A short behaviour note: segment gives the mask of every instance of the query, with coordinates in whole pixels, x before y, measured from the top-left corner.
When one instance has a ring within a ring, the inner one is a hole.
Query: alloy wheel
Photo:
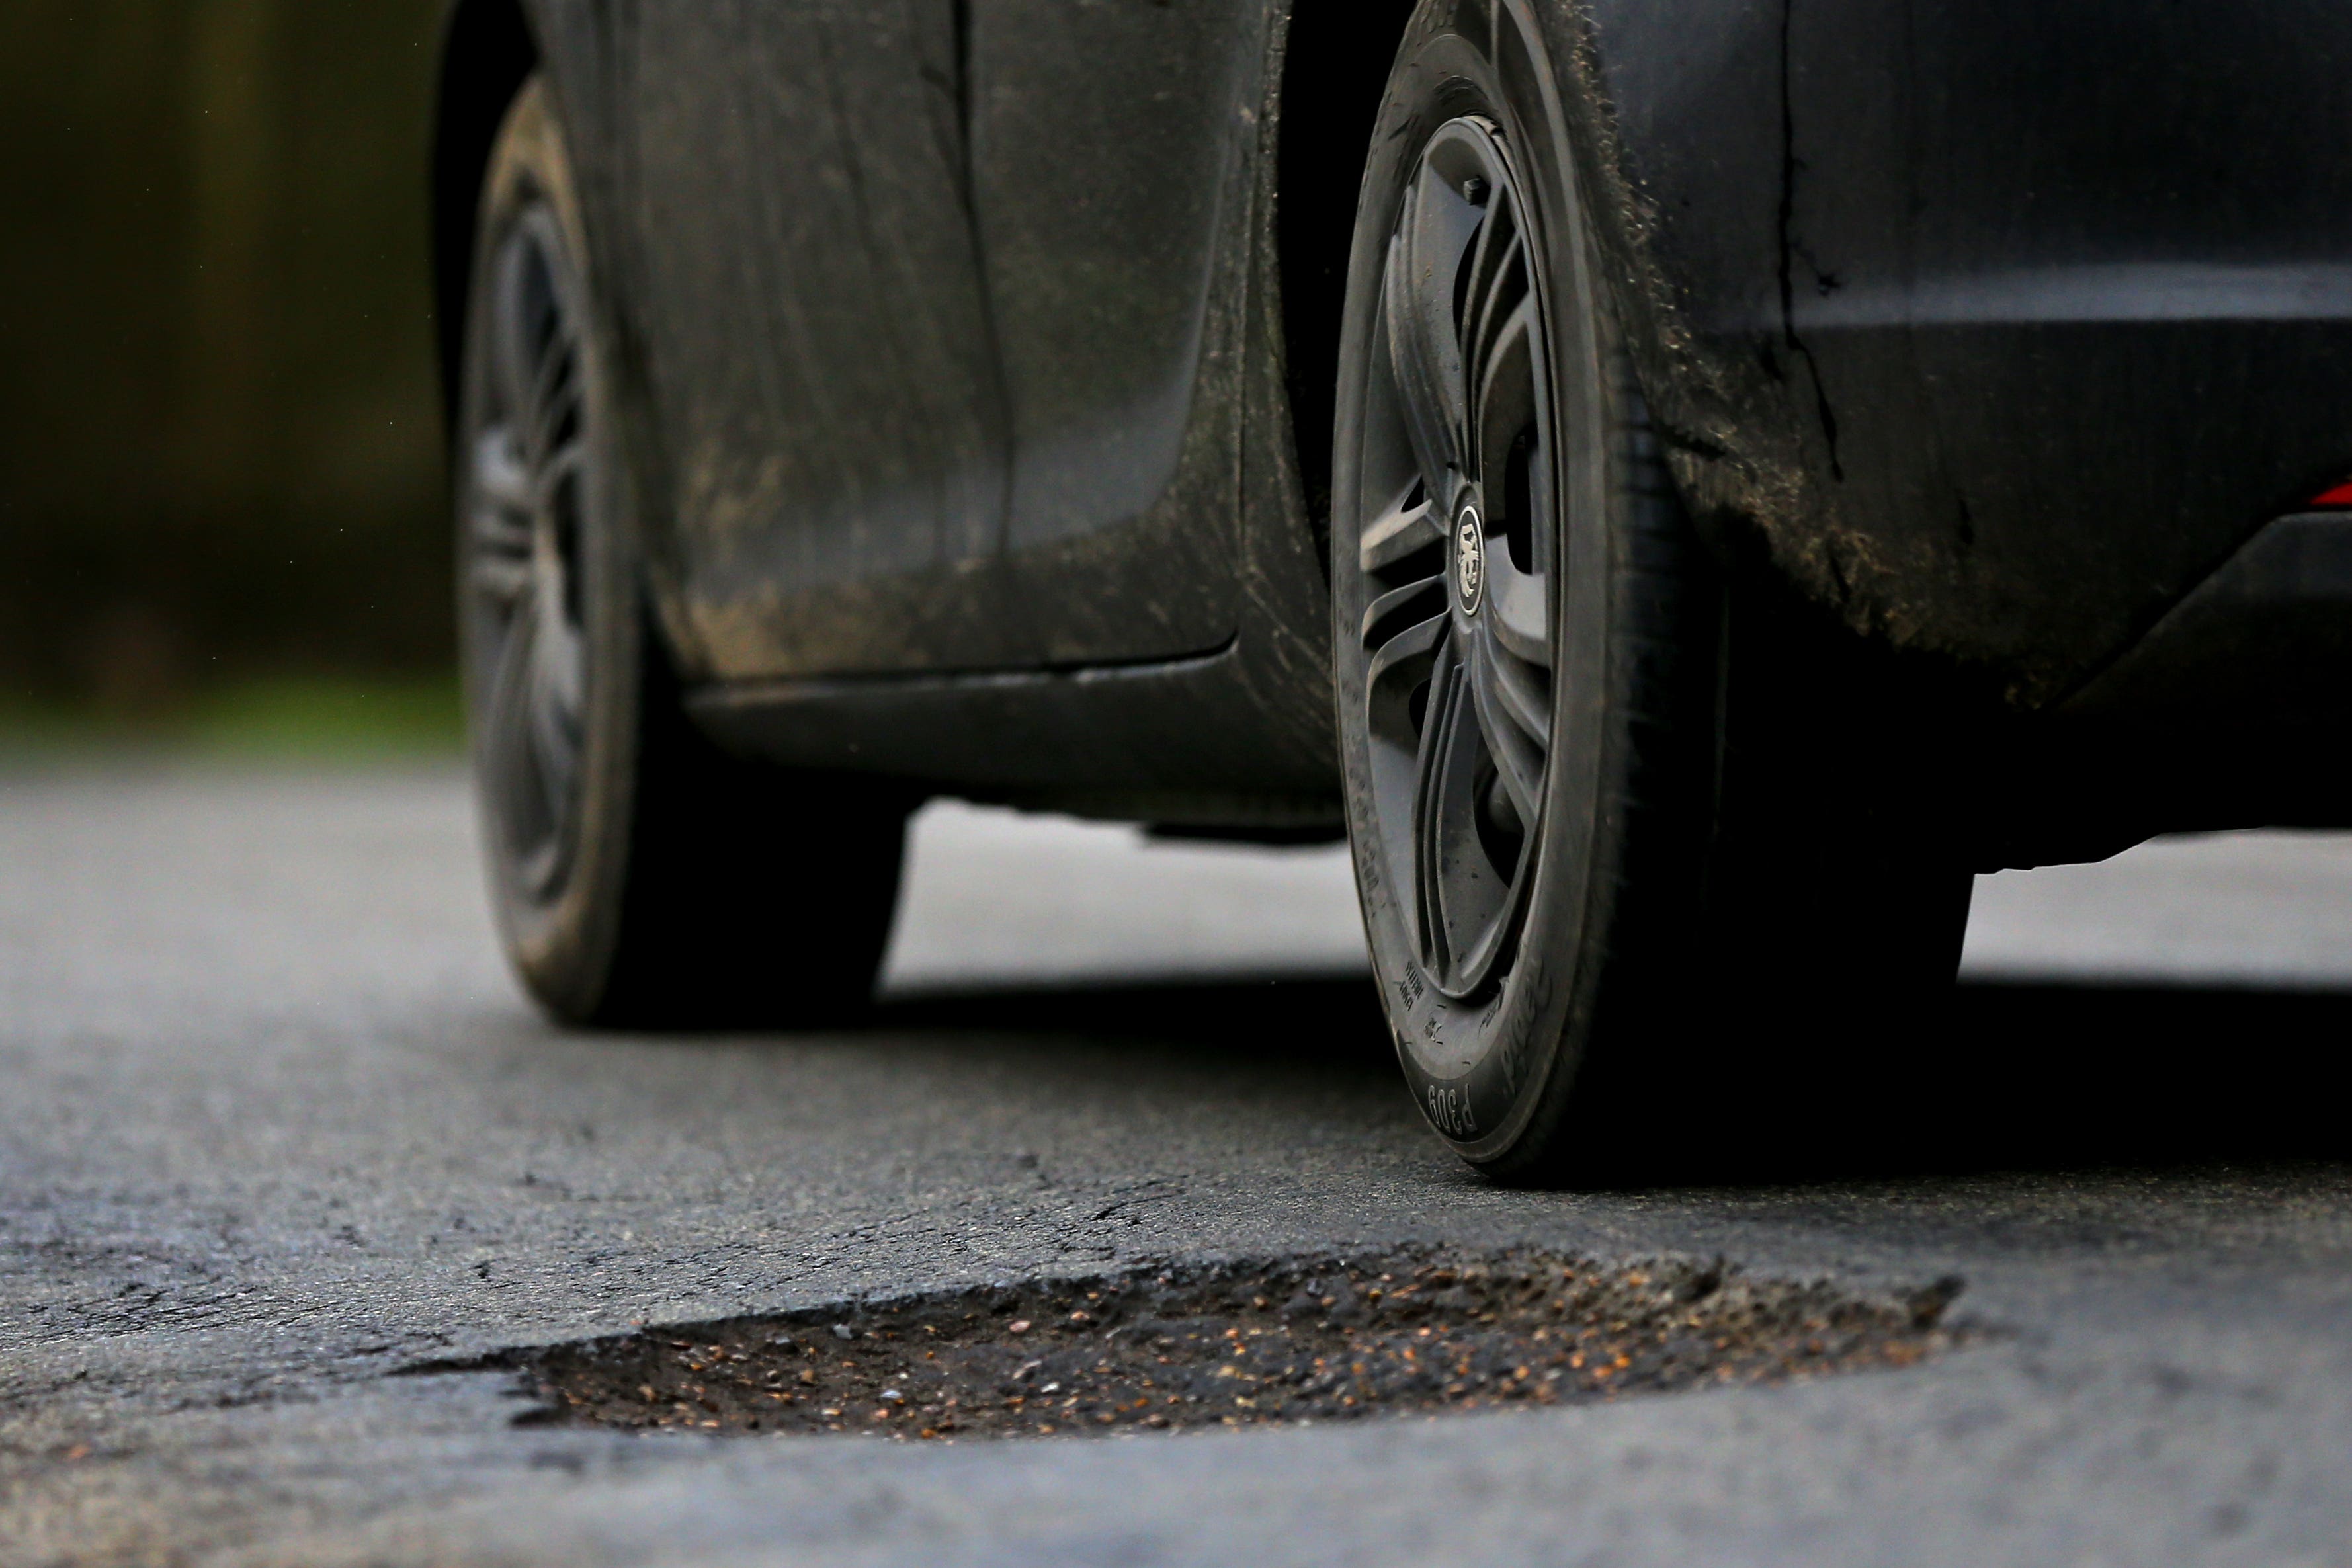
[[[1493,125],[1465,117],[1440,125],[1424,150],[1388,247],[1379,306],[1360,491],[1373,515],[1357,519],[1357,566],[1365,578],[1361,637],[1374,815],[1391,881],[1405,889],[1421,967],[1442,993],[1466,999],[1508,973],[1532,872],[1553,737],[1555,540],[1548,343],[1521,191]]]
[[[518,890],[537,903],[559,893],[572,861],[581,795],[588,652],[583,622],[583,534],[593,478],[577,297],[555,214],[543,201],[523,208],[492,258],[484,353],[467,480],[465,572],[482,781],[494,831],[502,835]]]

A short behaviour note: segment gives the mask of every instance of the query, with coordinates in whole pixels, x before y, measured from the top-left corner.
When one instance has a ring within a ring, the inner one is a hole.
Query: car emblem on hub
[[[1457,589],[1465,614],[1475,614],[1482,600],[1485,576],[1483,524],[1475,506],[1465,507],[1459,516],[1455,567]]]

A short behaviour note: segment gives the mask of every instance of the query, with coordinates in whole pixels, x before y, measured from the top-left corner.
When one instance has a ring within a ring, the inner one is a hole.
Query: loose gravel
[[[1038,1281],[639,1333],[512,1354],[481,1364],[513,1368],[534,1404],[526,1423],[750,1434],[862,1433],[911,1440],[1089,1435],[1540,1406],[1912,1364],[1982,1333],[1946,1320],[1958,1280],[1873,1294],[1831,1283],[1750,1278],[1733,1267],[1682,1258],[1616,1265],[1530,1250],[1475,1255],[1410,1252],[1148,1268],[1083,1281]]]

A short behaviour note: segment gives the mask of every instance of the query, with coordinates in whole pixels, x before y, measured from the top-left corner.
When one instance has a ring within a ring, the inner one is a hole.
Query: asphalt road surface
[[[2285,836],[2165,842],[2108,864],[1988,880],[1951,1016],[1887,1036],[1882,1060],[1831,1079],[1784,1040],[1787,1092],[1706,1154],[1708,1184],[1594,1193],[1500,1192],[1463,1173],[1423,1133],[1395,1082],[1366,991],[1342,857],[1150,844],[1127,832],[940,807],[924,818],[883,1019],[856,1032],[695,1039],[570,1035],[539,1021],[501,971],[478,891],[464,789],[456,778],[46,773],[0,777],[0,1561],[11,1563],[1100,1563],[2352,1564],[2352,1221],[2342,1071],[2352,1020],[2352,844]],[[1510,1414],[946,1447],[856,1438],[646,1437],[511,1424],[520,1406],[502,1374],[404,1374],[509,1347],[959,1283],[1415,1239],[1538,1244],[1597,1260],[1719,1256],[1759,1276],[1900,1288],[1956,1275],[1977,1343],[1912,1368]]]

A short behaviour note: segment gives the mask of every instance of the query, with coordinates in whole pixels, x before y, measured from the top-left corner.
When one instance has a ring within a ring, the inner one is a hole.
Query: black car
[[[459,0],[446,28],[435,192],[469,687],[496,896],[515,966],[559,1019],[652,1027],[835,1017],[866,1004],[895,900],[906,813],[938,792],[1245,840],[1350,839],[1372,956],[1402,1066],[1433,1125],[1474,1166],[1519,1178],[1663,1126],[1700,1090],[1802,1071],[1832,1036],[1899,1056],[1955,974],[1974,873],[2110,854],[2158,831],[2347,821],[2343,717],[2351,700],[2352,304],[2352,10],[2246,0]]]

